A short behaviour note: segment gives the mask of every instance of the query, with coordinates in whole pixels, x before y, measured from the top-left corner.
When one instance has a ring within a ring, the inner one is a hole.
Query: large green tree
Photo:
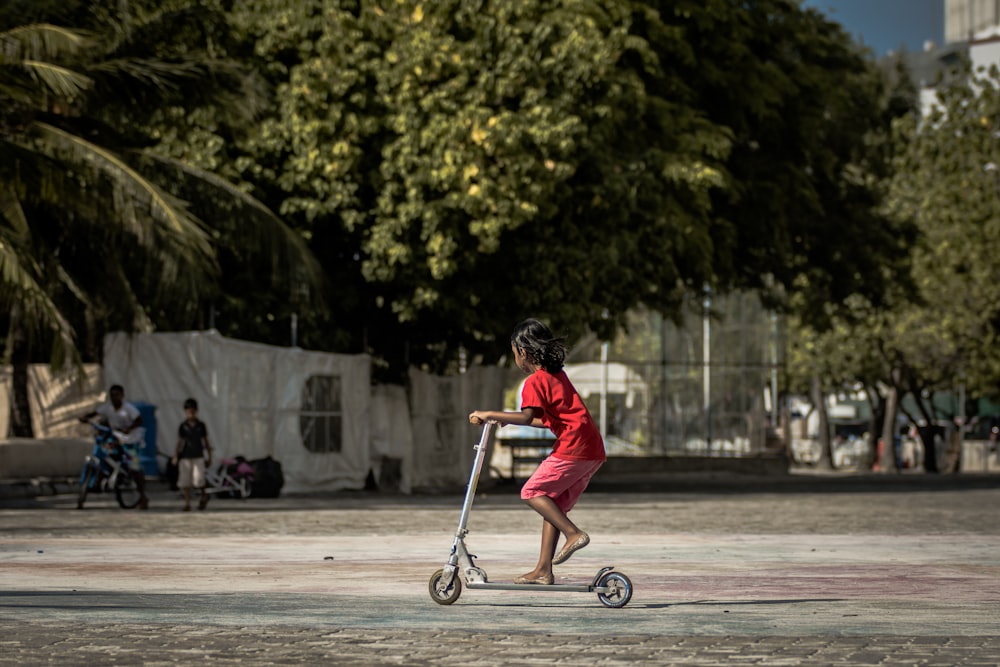
[[[163,110],[240,101],[239,109],[254,110],[252,82],[235,64],[193,47],[205,43],[211,25],[225,25],[223,14],[200,3],[179,3],[153,10],[118,2],[90,4],[93,31],[82,31],[46,23],[8,27],[0,34],[0,243],[0,299],[6,304],[7,357],[14,362],[14,434],[31,435],[26,388],[26,365],[40,355],[57,365],[99,355],[102,335],[107,330],[148,330],[158,326],[191,327],[206,301],[217,293],[220,248],[231,248],[279,268],[294,265],[297,282],[311,287],[319,283],[316,266],[300,240],[261,204],[212,174],[150,151]],[[198,182],[204,185],[193,205],[175,195],[183,191],[196,192]],[[51,345],[51,355],[33,351]]]
[[[895,152],[885,206],[888,215],[917,226],[920,236],[908,253],[913,291],[898,291],[880,306],[864,300],[853,301],[849,319],[842,316],[831,330],[821,331],[805,326],[797,338],[801,355],[798,371],[817,366],[829,390],[861,384],[872,394],[897,395],[901,408],[914,423],[929,425],[943,419],[952,420],[964,408],[955,402],[943,408],[934,398],[940,392],[958,393],[963,384],[969,396],[1000,396],[1000,363],[996,354],[1000,320],[1000,270],[995,259],[1000,251],[1000,148],[996,140],[1000,113],[1000,80],[996,69],[976,74],[959,72],[938,89],[937,103],[923,119],[909,113],[896,121]],[[886,427],[876,430],[889,441],[896,415],[890,408],[885,414]],[[932,431],[924,430],[925,449],[933,452]],[[926,456],[928,469],[937,470],[934,458]]]
[[[809,318],[821,319],[853,292],[877,301],[900,267],[898,245],[905,232],[877,214],[878,137],[887,131],[878,72],[839,26],[789,0],[682,2],[576,0],[557,2],[474,1],[369,3],[343,0],[245,0],[234,6],[234,18],[254,44],[256,57],[277,91],[277,111],[248,142],[236,164],[240,174],[309,234],[325,266],[338,275],[343,321],[358,322],[351,335],[397,366],[406,361],[443,368],[460,348],[491,358],[505,353],[505,333],[520,316],[539,314],[570,335],[590,329],[607,338],[637,303],[676,316],[685,294],[709,284],[723,290],[741,287],[766,289],[771,296],[797,294]]]

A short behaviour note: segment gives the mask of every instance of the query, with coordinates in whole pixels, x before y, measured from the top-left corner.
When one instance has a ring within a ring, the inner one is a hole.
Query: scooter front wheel
[[[600,587],[608,589],[608,591],[598,593],[598,597],[602,604],[610,608],[622,608],[630,601],[633,591],[633,587],[631,582],[627,576],[622,573],[613,571],[607,573],[601,577],[598,583]]]
[[[449,605],[454,603],[460,597],[462,590],[462,585],[458,573],[455,573],[450,584],[446,586],[444,584],[444,570],[442,569],[435,572],[430,579],[429,584],[429,590],[431,598],[437,603],[441,605]]]

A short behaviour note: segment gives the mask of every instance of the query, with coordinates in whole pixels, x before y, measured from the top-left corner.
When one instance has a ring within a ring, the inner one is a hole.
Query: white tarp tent
[[[411,493],[411,471],[408,463],[411,459],[413,451],[413,432],[409,417],[409,411],[406,388],[400,385],[377,385],[372,388],[371,448],[372,470],[380,490],[393,491]],[[399,470],[385,469],[390,465],[397,465]],[[393,478],[395,474],[399,474],[399,480]]]
[[[476,409],[497,410],[502,408],[503,386],[507,373],[500,367],[475,367],[462,374],[444,377],[432,375],[415,369],[410,370],[410,420],[412,424],[413,440],[412,454],[404,467],[414,489],[445,489],[464,486],[467,482],[474,454],[474,445],[478,442],[482,427],[469,424],[468,414]],[[489,474],[484,473],[481,479],[486,480]],[[488,451],[486,460],[488,465],[490,460]]]
[[[183,418],[183,401],[190,396],[199,402],[199,417],[207,424],[209,436],[219,456],[255,459],[270,456],[282,464],[286,491],[293,492],[363,488],[370,467],[370,412],[372,396],[368,355],[341,355],[265,345],[226,338],[214,330],[201,332],[108,335],[104,342],[104,375],[108,383],[123,384],[128,400],[142,400],[157,406],[158,448],[163,453],[173,452],[177,429]]]
[[[123,384],[129,401],[148,403],[156,407],[157,449],[164,454],[172,454],[185,398],[196,398],[218,457],[274,458],[282,464],[287,492],[321,491],[364,488],[369,470],[390,491],[455,488],[465,484],[481,428],[468,424],[467,417],[472,410],[502,408],[504,381],[510,371],[495,367],[476,367],[461,375],[442,377],[411,369],[409,387],[370,384],[370,358],[366,355],[340,355],[282,348],[225,338],[215,331],[200,332],[108,335],[104,342],[104,366],[88,365],[82,385],[73,376],[53,377],[46,366],[32,366],[29,377],[33,420],[37,437],[91,436],[90,429],[76,420],[104,399],[108,384]],[[0,369],[0,427],[6,432],[11,372]],[[337,431],[334,451],[315,451],[316,431]],[[326,410],[316,409],[317,398],[326,400]]]

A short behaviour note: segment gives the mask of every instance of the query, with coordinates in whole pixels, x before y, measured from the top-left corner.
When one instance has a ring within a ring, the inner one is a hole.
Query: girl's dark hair
[[[566,347],[562,338],[556,338],[546,325],[535,319],[528,319],[517,325],[511,337],[511,344],[533,363],[551,373],[555,373],[562,369],[566,354]]]

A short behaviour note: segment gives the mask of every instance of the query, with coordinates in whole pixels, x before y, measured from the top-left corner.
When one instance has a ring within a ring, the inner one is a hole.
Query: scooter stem
[[[490,438],[497,424],[489,421],[484,424],[479,444],[475,445],[476,454],[473,464],[460,518],[456,537],[463,538],[467,532],[467,523],[474,499]]]

